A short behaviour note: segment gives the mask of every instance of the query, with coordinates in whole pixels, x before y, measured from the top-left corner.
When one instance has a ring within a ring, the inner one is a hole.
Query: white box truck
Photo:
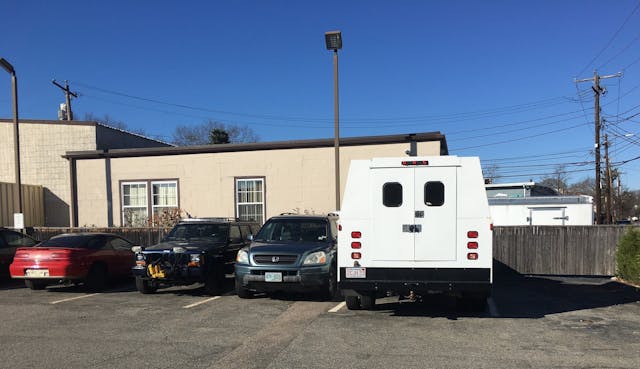
[[[340,214],[338,245],[338,285],[349,309],[373,309],[377,297],[395,295],[415,297],[439,293],[454,295],[475,309],[484,309],[492,284],[492,226],[480,163],[477,157],[435,156],[429,157],[379,158],[352,161],[350,167]]]

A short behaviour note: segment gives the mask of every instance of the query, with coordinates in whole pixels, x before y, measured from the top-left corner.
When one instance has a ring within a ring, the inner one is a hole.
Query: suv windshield
[[[211,242],[226,242],[228,239],[228,224],[177,224],[170,232],[165,239],[165,241],[170,241],[203,240]]]
[[[263,226],[253,240],[267,242],[273,241],[298,242],[302,241],[311,242],[327,242],[327,222],[322,220],[292,219],[272,219]]]

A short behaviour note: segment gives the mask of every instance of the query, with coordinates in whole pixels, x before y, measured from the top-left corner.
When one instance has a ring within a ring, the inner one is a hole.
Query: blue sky
[[[564,163],[572,182],[593,176],[593,95],[589,83],[574,84],[574,78],[591,78],[596,67],[602,76],[624,71],[623,77],[604,80],[608,93],[600,99],[611,144],[611,160],[623,170],[623,186],[640,189],[640,160],[624,162],[639,156],[640,90],[640,11],[637,0],[599,1],[247,1],[5,1],[2,6],[3,29],[0,55],[12,63],[18,72],[21,118],[57,119],[57,106],[64,101],[64,93],[50,83],[51,79],[67,80],[80,97],[73,102],[75,117],[108,115],[150,135],[169,141],[176,125],[198,124],[208,119],[251,127],[265,141],[333,137],[333,83],[332,54],[324,47],[324,31],[341,29],[344,44],[340,54],[340,109],[342,137],[439,131],[446,135],[451,155],[479,156],[485,165],[496,165],[501,182],[538,180]],[[12,117],[9,77],[0,82],[0,117]]]

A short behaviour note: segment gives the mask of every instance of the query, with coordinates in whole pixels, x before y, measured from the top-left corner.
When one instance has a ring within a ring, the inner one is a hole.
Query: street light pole
[[[325,39],[327,50],[333,50],[334,54],[333,56],[334,78],[334,149],[335,165],[334,163],[335,171],[335,188],[336,210],[340,210],[340,166],[339,143],[339,105],[338,60],[338,50],[342,48],[341,31],[331,31],[325,33]]]
[[[18,213],[23,213],[22,204],[22,191],[20,169],[20,156],[19,133],[18,103],[17,79],[14,67],[9,62],[3,58],[0,58],[0,66],[4,69],[11,75],[12,81],[13,108],[14,128],[14,145],[15,161],[14,159],[15,167],[15,178],[18,189]]]

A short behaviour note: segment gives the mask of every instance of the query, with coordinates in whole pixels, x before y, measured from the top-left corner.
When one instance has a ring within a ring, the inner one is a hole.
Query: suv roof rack
[[[194,222],[192,223],[201,222],[233,222],[238,221],[238,220],[232,217],[204,217],[202,218],[184,218],[179,221],[182,222]]]

